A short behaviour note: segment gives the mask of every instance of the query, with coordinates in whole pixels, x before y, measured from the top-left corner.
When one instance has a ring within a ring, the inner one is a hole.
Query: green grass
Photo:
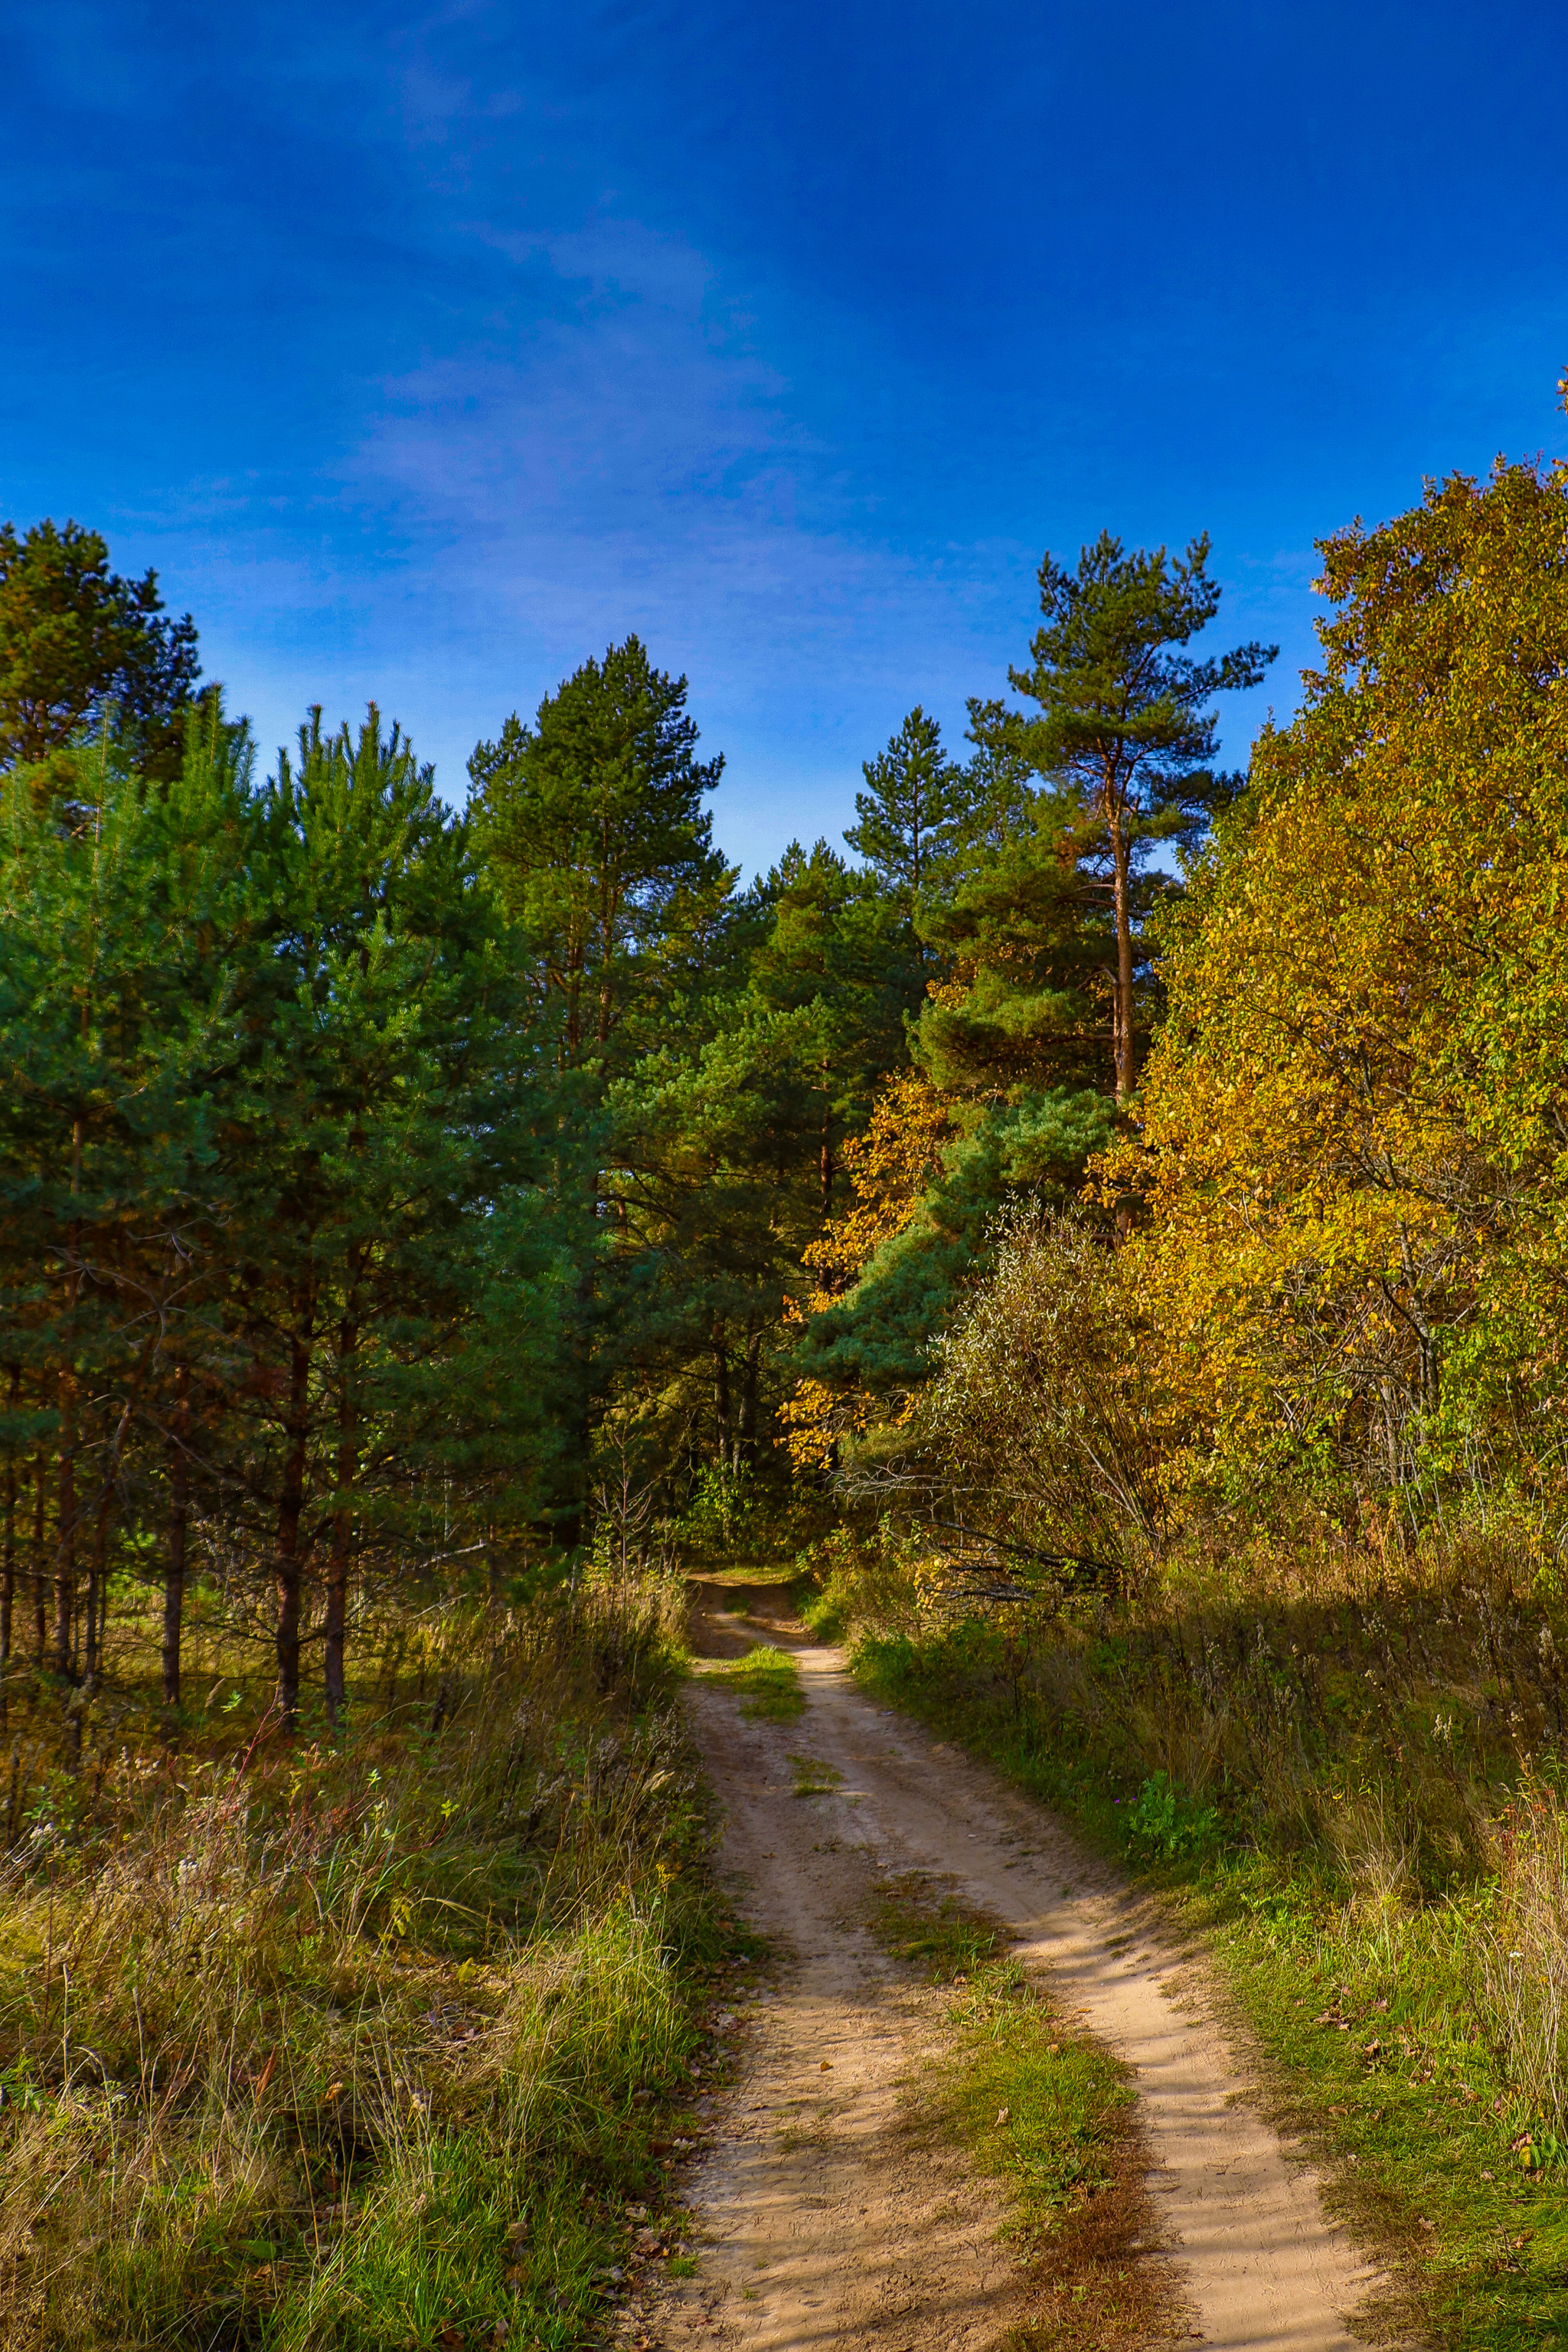
[[[1132,2095],[1124,2069],[1091,2038],[1066,2032],[1017,1963],[1005,1956],[996,1929],[949,1895],[937,1895],[918,1880],[905,1879],[882,1891],[870,1911],[873,1932],[889,1951],[952,1993],[948,2016],[957,2033],[955,2063],[943,2104],[959,2136],[984,2171],[1006,2182],[1020,2233],[1029,2242],[1051,2229],[1075,2197],[1084,2198],[1111,2185],[1111,2159]]]
[[[693,1572],[702,1583],[724,1587],[784,1589],[791,1585],[797,1574],[794,1565],[782,1566],[776,1563],[756,1565],[733,1564],[706,1568]]]
[[[1021,1689],[1002,1649],[970,1629],[924,1641],[862,1639],[854,1656],[859,1682],[883,1704],[900,1706],[1074,1820],[1090,1841],[1170,1893],[1184,1926],[1205,1935],[1268,2063],[1269,2095],[1278,2121],[1303,2135],[1331,2172],[1330,2203],[1390,2267],[1396,2287],[1392,2319],[1424,2327],[1452,2352],[1512,2352],[1522,2344],[1568,2341],[1568,2165],[1539,2105],[1510,2081],[1478,1993],[1477,1939],[1491,1917],[1495,1892],[1486,1877],[1457,1874],[1447,1889],[1393,1888],[1300,1838],[1293,1852],[1251,1840],[1205,1798],[1148,1770],[1147,1756],[1110,1720],[1099,1739],[1086,1738],[1080,1722]]]
[[[772,1721],[790,1721],[805,1712],[805,1702],[795,1661],[790,1654],[770,1645],[758,1645],[743,1657],[714,1666],[710,1671],[734,1688],[741,1701],[741,1712],[747,1717]]]

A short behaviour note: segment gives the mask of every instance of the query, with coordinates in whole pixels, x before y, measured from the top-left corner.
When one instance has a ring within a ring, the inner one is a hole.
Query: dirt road
[[[703,2235],[698,2276],[669,2287],[632,2323],[647,2343],[754,2352],[843,2345],[855,2352],[982,2352],[1026,2316],[991,2187],[968,2176],[959,2155],[912,2126],[899,2088],[931,2047],[932,2014],[858,1926],[874,1871],[926,1871],[950,1879],[962,1897],[1007,1924],[1023,1964],[1044,1971],[1058,2001],[1134,2067],[1163,2255],[1178,2266],[1194,2337],[1222,2352],[1347,2352],[1358,2342],[1346,2318],[1379,2283],[1324,2220],[1313,2176],[1291,2159],[1254,2106],[1223,2036],[1205,2016],[1199,1968],[1171,1947],[1156,1916],[1044,1810],[903,1718],[878,1712],[848,1682],[841,1654],[767,1621],[768,1593],[700,1595],[699,1646],[721,1656],[747,1646],[731,1611],[751,1605],[752,1632],[795,1650],[808,1701],[805,1717],[786,1724],[745,1720],[721,1684],[694,1689],[694,1728],[728,1817],[722,1859],[750,1918],[795,1958],[752,2022],[740,2082],[713,2116],[714,2138],[689,2184]],[[792,1758],[806,1754],[843,1775],[836,1792],[801,1802]]]

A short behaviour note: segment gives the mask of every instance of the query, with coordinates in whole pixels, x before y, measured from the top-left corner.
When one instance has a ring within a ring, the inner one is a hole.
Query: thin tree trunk
[[[55,1615],[53,1643],[53,1666],[61,1678],[68,1678],[71,1671],[71,1641],[75,1598],[76,1466],[77,1431],[75,1381],[68,1373],[61,1380],[60,1446],[58,1463],[55,1563]]]
[[[711,1340],[715,1369],[715,1404],[719,1460],[727,1471],[731,1467],[731,1413],[728,1353],[722,1318],[715,1318]]]
[[[3,1556],[0,1559],[0,1669],[8,1666],[11,1655],[16,1581],[16,1514],[17,1486],[14,1443],[7,1444],[5,1477]],[[10,1414],[16,1415],[20,1384],[20,1366],[12,1368],[7,1403]]]
[[[107,1474],[96,1519],[92,1550],[89,1564],[82,1650],[83,1679],[91,1684],[100,1668],[100,1611],[107,1586],[107,1530],[112,1506],[112,1485]]]
[[[163,1700],[166,1708],[176,1708],[180,1703],[183,1606],[186,1568],[189,1493],[189,1369],[182,1362],[175,1368],[174,1423],[170,1451],[171,1504],[163,1587],[162,1652]]]
[[[299,1705],[301,1577],[300,1540],[308,1444],[308,1412],[310,1347],[297,1327],[290,1339],[290,1367],[286,1452],[278,1519],[276,1559],[278,1701],[285,1726],[293,1727]],[[309,1291],[304,1292],[304,1319],[308,1328],[310,1312]]]
[[[1130,849],[1118,810],[1112,803],[1107,813],[1112,849],[1114,901],[1117,939],[1117,968],[1115,990],[1114,1058],[1117,1103],[1124,1104],[1131,1095],[1133,1085],[1133,960],[1131,927]]]
[[[46,1525],[47,1505],[47,1454],[40,1448],[36,1467],[34,1523],[32,1552],[33,1561],[32,1584],[35,1653],[37,1664],[42,1667],[47,1656],[47,1612]]]
[[[754,1318],[748,1318],[747,1339],[742,1368],[739,1426],[739,1455],[749,1468],[754,1469],[756,1462],[756,1435],[759,1363],[763,1332]]]
[[[353,1375],[357,1336],[353,1324],[345,1319],[340,1332],[340,1386],[337,1471],[338,1497],[332,1521],[332,1544],[326,1595],[324,1658],[325,1699],[333,1727],[339,1724],[346,1700],[344,1664],[348,1586],[353,1528],[353,1494],[356,1466],[356,1421]]]

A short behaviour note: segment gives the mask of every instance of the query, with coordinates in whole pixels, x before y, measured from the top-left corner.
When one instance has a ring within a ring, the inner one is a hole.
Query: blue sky
[[[1227,598],[1215,635],[1278,638],[1284,651],[1266,689],[1226,712],[1226,752],[1238,761],[1263,708],[1292,709],[1310,640],[1314,536],[1412,503],[1424,476],[1565,442],[1552,388],[1568,353],[1568,193],[1560,7],[1531,5],[919,5],[748,0],[744,5],[231,5],[12,0],[0,17],[0,514],[73,516],[104,529],[121,569],[152,564],[269,751],[313,698],[352,715],[374,695],[461,799],[467,752],[586,656],[635,627],[664,667],[687,671],[706,750],[727,753],[717,835],[748,867],[850,819],[858,769],[918,699],[960,736],[965,696],[999,692],[1030,631],[1041,551],[1068,555],[1105,525],[1145,545],[1209,529]]]

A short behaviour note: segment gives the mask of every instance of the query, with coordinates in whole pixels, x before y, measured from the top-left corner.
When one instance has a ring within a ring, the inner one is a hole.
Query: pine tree
[[[68,747],[112,728],[126,764],[143,775],[166,781],[179,773],[184,750],[184,715],[198,673],[195,627],[189,614],[175,622],[165,615],[153,571],[134,582],[110,572],[108,546],[100,535],[68,520],[62,529],[46,520],[19,537],[13,523],[0,524],[0,769],[48,762]],[[57,785],[68,782],[58,763],[53,772]]]
[[[981,705],[974,716],[980,740],[1022,755],[1038,773],[1073,793],[1100,829],[1116,939],[1111,986],[1115,1085],[1119,1102],[1131,1097],[1136,1078],[1138,919],[1134,885],[1138,868],[1158,844],[1194,845],[1213,808],[1230,796],[1236,784],[1212,772],[1218,723],[1211,707],[1216,693],[1255,687],[1279,649],[1253,642],[1203,662],[1177,653],[1217,614],[1221,590],[1208,574],[1209,541],[1202,535],[1174,560],[1162,548],[1126,554],[1120,540],[1108,532],[1081,551],[1076,573],[1045,555],[1038,574],[1043,625],[1030,642],[1031,666],[1008,671],[1013,689],[1038,705],[1038,717]]]
[[[329,1709],[342,1709],[347,1591],[368,1453],[385,1465],[429,1447],[411,1442],[424,1416],[440,1418],[438,1363],[476,1305],[471,1223],[523,1174],[533,1076],[513,951],[497,928],[493,900],[477,886],[464,826],[447,816],[434,794],[433,772],[372,707],[359,732],[326,733],[315,709],[267,797],[264,850],[270,920],[249,1025],[258,1044],[233,1092],[235,1213],[245,1233],[231,1314],[262,1372],[245,1400],[271,1496],[279,1701],[287,1718],[298,1706],[301,1612],[313,1547],[325,1545],[325,1676]]]
[[[972,817],[976,795],[969,772],[944,753],[939,724],[917,705],[878,758],[862,764],[867,789],[855,794],[858,822],[844,836],[912,928],[922,896],[942,876]]]
[[[527,934],[556,1026],[563,1066],[595,1066],[606,1077],[627,1066],[657,1030],[658,1007],[733,886],[733,875],[711,846],[711,819],[701,803],[720,781],[723,760],[697,760],[698,730],[686,711],[687,682],[655,670],[635,635],[584,666],[542,703],[531,729],[511,717],[495,743],[479,743],[470,760],[471,814],[478,849],[509,911]]]
[[[61,1677],[95,1672],[98,1622],[116,1526],[123,1519],[135,1442],[155,1410],[166,1342],[182,1323],[214,1109],[203,1073],[230,1043],[221,1003],[197,983],[191,904],[171,883],[172,864],[201,865],[192,797],[172,786],[168,800],[110,762],[104,745],[96,763],[79,761],[70,824],[25,770],[5,803],[0,932],[0,1197],[5,1208],[5,1314],[23,1446],[38,1446],[33,1569],[36,1601],[43,1602],[44,1454],[53,1459],[52,1667]],[[210,919],[237,872],[232,837],[223,845],[199,916]],[[79,1608],[83,1544],[89,1567],[86,1605]]]

